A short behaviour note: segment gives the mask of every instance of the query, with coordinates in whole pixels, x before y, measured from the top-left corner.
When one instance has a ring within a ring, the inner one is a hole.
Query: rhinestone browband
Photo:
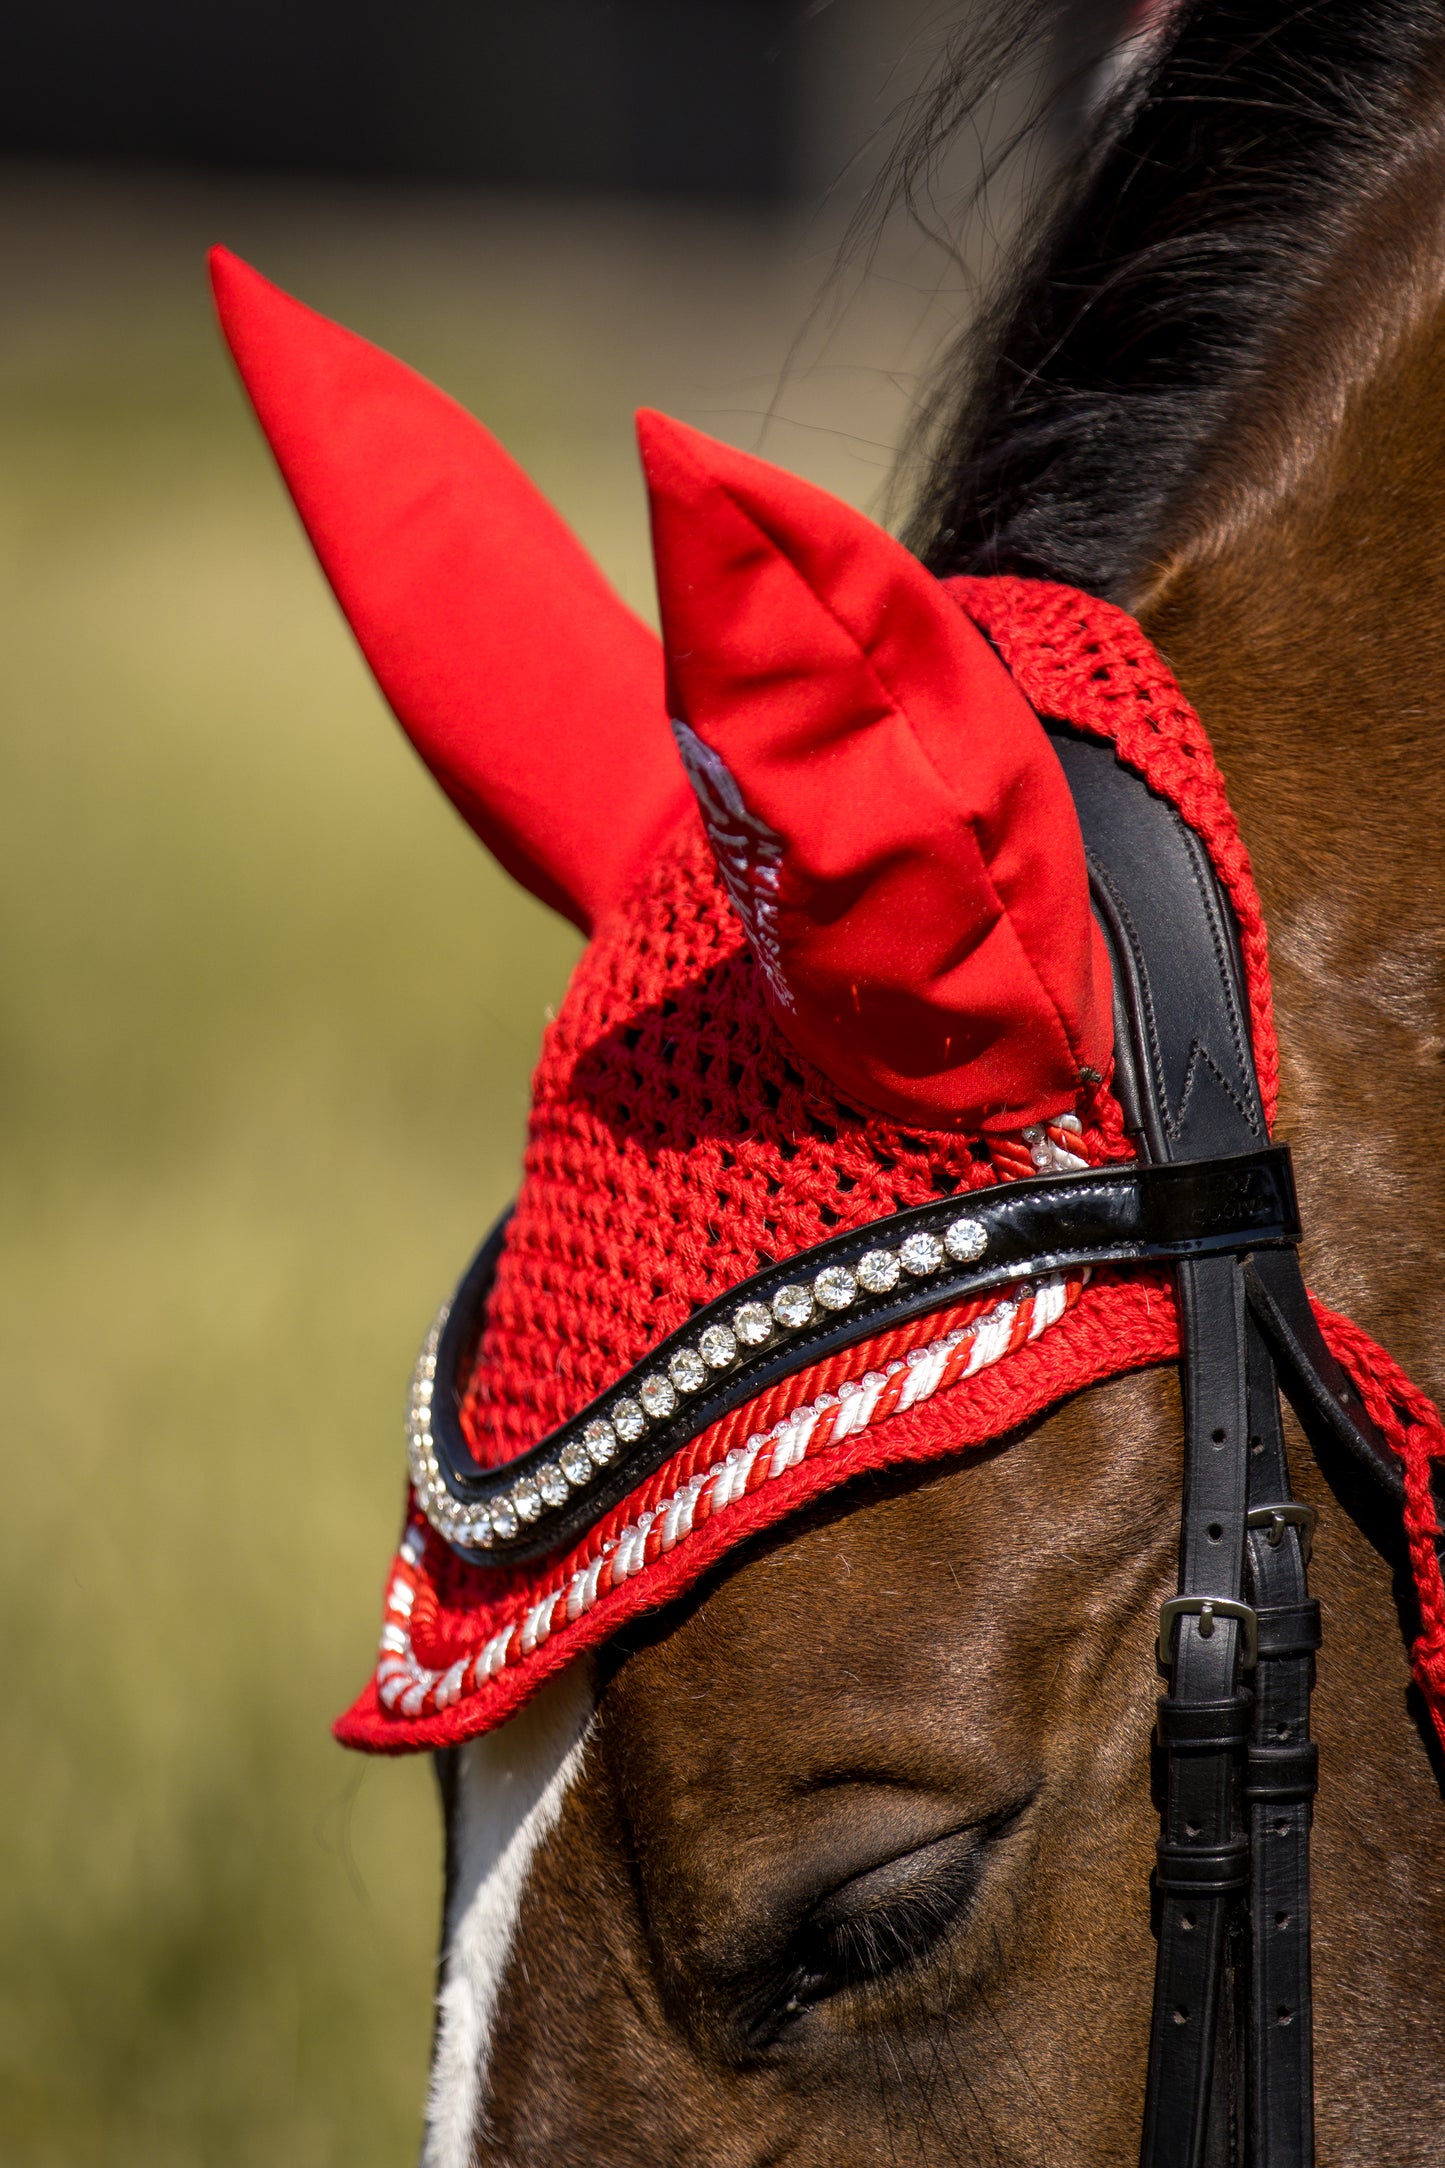
[[[1166,1262],[1223,1249],[1292,1243],[1298,1228],[1287,1150],[1280,1147],[1208,1164],[1112,1167],[1008,1184],[913,1208],[767,1268],[698,1312],[580,1414],[500,1469],[484,1469],[475,1462],[460,1422],[458,1381],[475,1348],[506,1230],[506,1218],[491,1233],[426,1338],[414,1373],[407,1417],[409,1466],[417,1503],[437,1532],[470,1563],[508,1565],[542,1556],[575,1539],[708,1425],[786,1375],[851,1344],[949,1304],[1071,1267]]]

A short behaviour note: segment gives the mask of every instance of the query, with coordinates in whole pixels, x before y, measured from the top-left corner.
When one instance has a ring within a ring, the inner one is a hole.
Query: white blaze
[[[451,1836],[456,1855],[453,1887],[447,1913],[437,2041],[432,2073],[422,2168],[469,2168],[478,2109],[485,2093],[496,2007],[534,1854],[560,1816],[563,1801],[580,1764],[594,1706],[588,1665],[575,1665],[548,1683],[530,1704],[497,1731],[466,1743],[460,1754]]]

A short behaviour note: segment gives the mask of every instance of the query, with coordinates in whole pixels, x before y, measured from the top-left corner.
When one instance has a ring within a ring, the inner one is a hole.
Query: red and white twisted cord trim
[[[1089,1162],[1077,1149],[1082,1141],[1082,1124],[1078,1116],[1067,1114],[1024,1128],[1020,1133],[987,1137],[986,1143],[994,1169],[1001,1182],[1087,1170]]]
[[[1075,1305],[1088,1274],[1042,1278],[1003,1298],[981,1317],[794,1409],[764,1433],[755,1434],[629,1523],[594,1557],[443,1672],[424,1667],[414,1654],[410,1627],[426,1533],[418,1523],[407,1527],[387,1594],[376,1681],[382,1706],[409,1721],[442,1711],[477,1692],[506,1668],[524,1661],[559,1628],[580,1618],[617,1586],[687,1539],[693,1530],[805,1459],[811,1459],[991,1366],[1047,1329]]]

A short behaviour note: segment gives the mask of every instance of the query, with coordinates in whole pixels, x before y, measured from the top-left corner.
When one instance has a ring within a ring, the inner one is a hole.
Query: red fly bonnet
[[[591,936],[538,1062],[522,1190],[423,1348],[408,1412],[412,1489],[372,1682],[336,1728],[344,1743],[391,1753],[458,1741],[501,1723],[551,1675],[636,1614],[679,1595],[725,1551],[863,1469],[946,1458],[1001,1435],[1099,1379],[1180,1357],[1177,1263],[1200,1238],[1199,1217],[1128,1189],[1146,1128],[1120,1085],[1112,972],[1080,821],[1090,746],[1147,790],[1224,895],[1242,994],[1233,1080],[1195,1032],[1174,1103],[1258,1093],[1252,1146],[1267,1147],[1277,1076],[1264,931],[1248,860],[1200,722],[1136,624],[1118,609],[1063,587],[1011,578],[936,581],[886,532],[817,489],[656,414],[640,416],[663,630],[662,645],[615,597],[565,527],[486,431],[417,375],[216,251],[212,271],[226,338],[324,569],[395,714],[453,803],[510,873]],[[1438,1716],[1445,1682],[1445,1605],[1430,1530],[1429,1465],[1439,1419],[1360,1332],[1315,1306],[1319,1326],[1406,1476],[1426,1631],[1416,1666]],[[1247,1208],[1260,1258],[1291,1238],[1292,1195],[1267,1149]],[[1054,1194],[1071,1182],[1070,1224],[1025,1224],[1030,1199]],[[1238,1238],[1238,1201],[1214,1200],[1219,1225]]]
[[[227,340],[323,566],[392,708],[453,803],[513,875],[591,936],[538,1063],[522,1190],[426,1338],[407,1412],[411,1489],[372,1681],[336,1729],[345,1743],[390,1753],[460,1741],[501,1723],[557,1669],[689,1586],[726,1551],[864,1469],[944,1460],[1008,1433],[1084,1386],[1145,1364],[1179,1363],[1185,1429],[1179,1588],[1159,1619],[1157,1957],[1143,2168],[1200,2168],[1221,2128],[1248,2125],[1251,2160],[1295,2168],[1313,2161],[1308,1834],[1317,1769],[1308,1716],[1320,1611],[1305,1582],[1312,1514],[1290,1496],[1279,1386],[1318,1445],[1329,1435],[1402,1502],[1422,1621],[1414,1669],[1445,1739],[1445,1595],[1431,1477],[1445,1440],[1435,1409],[1361,1332],[1306,1297],[1288,1152],[1269,1141],[1278,1079],[1264,932],[1248,859],[1200,723],[1132,620],[1069,588],[1008,578],[936,581],[885,532],[817,490],[656,415],[641,417],[664,640],[659,648],[490,436],[422,380],[217,252],[213,275]]]

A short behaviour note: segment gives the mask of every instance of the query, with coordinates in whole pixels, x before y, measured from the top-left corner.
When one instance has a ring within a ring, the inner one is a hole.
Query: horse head
[[[1285,2143],[1232,2061],[1230,1992],[1207,2018],[1215,2075],[1171,2041],[1200,2019],[1155,1977],[1202,1920],[1221,1922],[1212,1978],[1246,1983],[1269,1925],[1309,1993],[1308,1884],[1261,1884],[1269,1832],[1306,1860],[1313,1750],[1297,1710],[1239,1682],[1277,1655],[1308,1714],[1308,1602],[1258,1594],[1280,1559],[1302,1576],[1311,1522],[1325,1629],[1315,1727],[1327,1771],[1314,1844],[1319,2127],[1335,2162],[1415,2162],[1438,2142],[1442,1821],[1430,1721],[1445,1705],[1445,1619],[1430,1482],[1445,1435],[1423,1395],[1358,1327],[1244,1274],[1244,1212],[1264,1253],[1294,1255],[1274,1123],[1295,1136],[1313,1277],[1438,1388],[1440,1303],[1428,1265],[1444,1229],[1432,1148],[1445,1003],[1438,757],[1424,731],[1437,644],[1430,492],[1445,469],[1437,134],[1445,68],[1415,15],[1368,34],[1322,7],[1258,37],[1206,7],[1186,11],[1052,237],[907,548],[819,490],[659,416],[642,416],[663,641],[634,620],[497,444],[437,391],[221,255],[214,274],[226,335],[320,558],[394,711],[451,800],[507,868],[591,936],[539,1059],[521,1193],[423,1347],[408,1417],[412,1489],[373,1680],[337,1730],[353,1746],[435,1750],[448,1823],[448,1887],[426,2163],[1093,2162],[1146,2161],[1227,2164],[1247,2121],[1255,2168],[1305,2168],[1307,2111]],[[1207,1395],[1241,1409],[1239,1484],[1272,1446],[1273,1367],[1294,1361],[1330,1420],[1288,1430],[1298,1503],[1254,1511],[1235,1572],[1252,1603],[1179,1594]],[[1223,1022],[1129,1010],[1120,958],[1167,952],[1171,889],[1153,926],[1112,877],[1095,829],[1105,768],[1199,894]],[[1244,1767],[1252,1866],[1211,1894],[1181,1898],[1178,1745]],[[1262,150],[1237,293],[1209,267],[1225,210],[1201,182],[1267,82],[1302,118]],[[1226,1648],[1224,1741],[1155,1702]],[[1220,1122],[1234,1186],[1167,1188],[1174,1143]],[[1137,213],[1123,183],[1147,152],[1167,178]],[[1388,610],[1361,571],[1361,532],[1396,576]],[[1153,1910],[1155,1722],[1167,1825]],[[1159,2107],[1176,2067],[1197,2077],[1197,2113]],[[1320,57],[1350,61],[1331,122]],[[1065,288],[1118,313],[1103,360],[1094,317]],[[1349,1458],[1351,1437],[1390,1464],[1377,1485]],[[1415,132],[1388,160],[1367,156],[1407,117]],[[1165,238],[1194,268],[1160,288]]]

